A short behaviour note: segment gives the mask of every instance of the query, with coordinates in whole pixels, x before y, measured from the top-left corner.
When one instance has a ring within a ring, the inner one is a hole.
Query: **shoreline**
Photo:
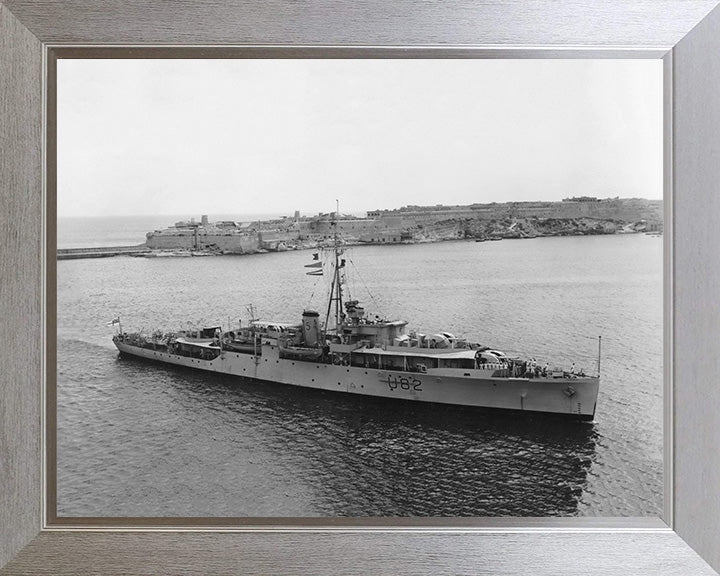
[[[147,258],[171,258],[225,256],[245,256],[294,251],[315,250],[328,247],[326,242],[300,242],[300,243],[276,249],[260,248],[243,252],[222,251],[207,248],[189,249],[182,248],[168,249],[150,249],[145,243],[123,246],[79,248],[57,248],[57,260],[104,258],[118,256],[127,256]],[[585,230],[587,231],[566,231],[521,235],[489,236],[442,237],[405,240],[394,242],[372,242],[358,241],[342,242],[343,246],[353,247],[360,246],[387,246],[433,244],[448,242],[495,242],[505,240],[517,240],[562,237],[644,235],[654,237],[662,237],[662,231],[648,231],[640,230],[607,232],[603,231]]]

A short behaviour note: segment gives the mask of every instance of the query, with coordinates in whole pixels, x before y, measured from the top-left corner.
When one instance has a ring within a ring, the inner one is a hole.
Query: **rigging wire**
[[[374,305],[377,311],[384,317],[386,316],[380,305],[373,295],[364,279],[360,273],[353,260],[348,255],[348,259],[353,267],[354,272],[360,280]]]
[[[319,276],[315,281],[313,285],[312,291],[306,306],[305,308],[306,310],[310,309],[310,307],[314,298],[316,290],[318,285],[321,280],[322,276]]]

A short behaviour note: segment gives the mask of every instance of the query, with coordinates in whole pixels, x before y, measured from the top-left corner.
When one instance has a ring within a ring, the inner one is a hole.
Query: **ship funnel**
[[[307,310],[303,312],[302,333],[305,346],[310,347],[318,347],[320,340],[320,329],[319,312]]]

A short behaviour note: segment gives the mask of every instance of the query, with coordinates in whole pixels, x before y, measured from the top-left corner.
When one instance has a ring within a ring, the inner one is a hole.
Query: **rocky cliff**
[[[432,241],[462,238],[474,238],[480,240],[487,240],[505,238],[532,238],[548,236],[573,236],[641,232],[649,228],[644,221],[632,222],[586,218],[507,218],[502,219],[483,220],[479,219],[449,219],[431,223],[419,224],[412,228],[413,239],[421,241]]]

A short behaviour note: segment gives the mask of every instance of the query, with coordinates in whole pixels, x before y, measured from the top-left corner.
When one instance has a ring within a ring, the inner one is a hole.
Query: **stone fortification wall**
[[[332,239],[336,231],[346,241],[352,242],[359,241],[370,241],[369,238],[396,238],[395,242],[400,241],[400,237],[405,228],[402,217],[390,216],[382,219],[344,219],[338,220],[336,226],[331,220],[325,219],[310,220],[301,222],[299,227],[301,240],[319,241]]]
[[[264,249],[271,250],[276,250],[284,245],[286,247],[289,245],[296,244],[300,238],[300,231],[297,229],[291,229],[287,230],[262,230],[258,235],[259,246]]]
[[[626,222],[635,222],[643,220],[660,224],[663,220],[663,205],[661,200],[623,199],[618,198],[593,201],[531,202],[515,202],[496,204],[479,204],[467,206],[437,206],[431,207],[411,206],[393,210],[378,210],[369,212],[367,216],[380,220],[401,219],[403,228],[419,224],[427,225],[446,220],[461,219],[494,220],[508,218],[553,218],[557,219],[590,218],[602,220],[614,220]]]
[[[608,199],[595,202],[577,202],[571,201],[542,206],[516,206],[514,217],[531,217],[564,219],[571,218],[592,218],[602,220],[616,220],[626,222],[636,222],[642,220],[657,222],[662,222],[663,218],[662,200],[654,201],[640,199]]]
[[[256,252],[260,248],[257,235],[234,234],[206,231],[199,229],[196,237],[194,230],[179,230],[173,233],[162,232],[148,233],[146,243],[148,248],[169,250],[182,249],[192,250],[196,249],[203,250],[218,250],[223,252],[240,254]]]

